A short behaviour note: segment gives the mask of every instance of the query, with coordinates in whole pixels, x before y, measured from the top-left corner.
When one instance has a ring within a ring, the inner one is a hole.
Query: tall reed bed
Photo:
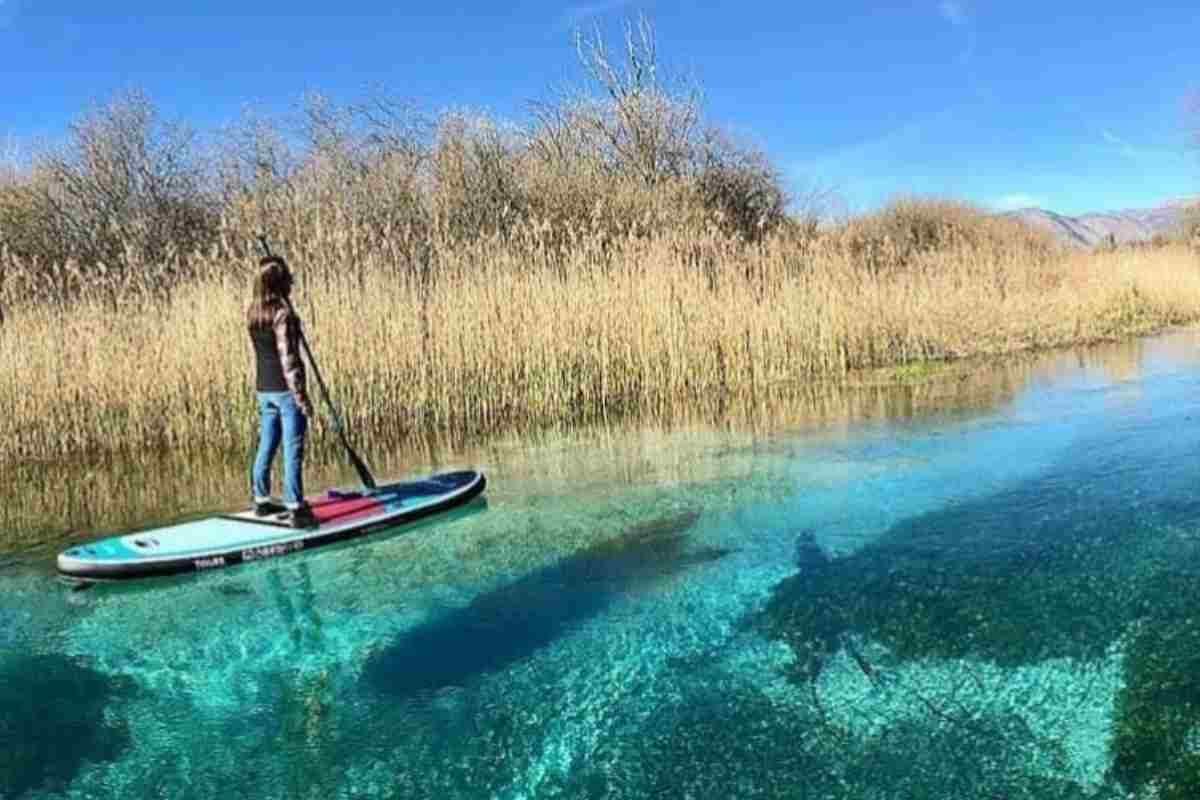
[[[815,239],[778,235],[749,245],[712,230],[621,238],[576,236],[570,248],[541,246],[536,235],[478,240],[439,250],[431,274],[397,271],[378,253],[356,251],[338,256],[339,240],[297,242],[288,252],[300,276],[296,300],[314,351],[354,431],[364,439],[399,443],[436,434],[462,437],[632,416],[668,418],[702,407],[765,402],[867,368],[939,359],[992,355],[1122,337],[1200,318],[1200,274],[1193,254],[1181,245],[1152,250],[1038,255],[1024,245],[961,239],[907,257],[865,259],[852,229]],[[198,253],[193,261],[197,277],[166,293],[131,293],[119,303],[84,299],[72,306],[34,305],[14,309],[0,331],[0,461],[77,457],[85,454],[169,448],[198,451],[244,449],[253,438],[252,361],[240,315],[252,266]]]
[[[1200,316],[1194,264],[1183,246],[1089,254],[1066,253],[1041,234],[953,202],[901,201],[876,214],[825,229],[816,223],[817,195],[789,207],[779,173],[761,153],[739,145],[703,121],[697,90],[661,77],[650,27],[643,21],[626,31],[623,65],[599,40],[576,42],[593,89],[539,104],[531,119],[515,124],[455,110],[431,117],[381,95],[339,106],[313,94],[294,124],[251,116],[224,132],[222,147],[203,153],[185,124],[164,119],[140,91],[119,95],[76,119],[67,143],[0,174],[0,463],[151,450],[244,450],[254,434],[249,348],[240,315],[256,254],[252,234],[265,229],[300,274],[298,301],[311,341],[355,432],[369,442],[485,435],[631,417],[669,418],[773,401],[871,367],[1026,350],[1135,334]]]
[[[1011,400],[1030,383],[1084,367],[1121,380],[1137,373],[1149,347],[1188,348],[1187,338],[1145,341],[1127,340],[1093,348],[1082,354],[1068,350],[1039,352],[984,365],[956,362],[866,373],[853,382],[810,382],[798,392],[758,398],[732,398],[717,408],[710,402],[681,409],[681,416],[654,422],[632,417],[574,429],[501,434],[471,445],[435,434],[370,453],[372,467],[382,476],[417,474],[443,462],[448,455],[486,465],[499,458],[508,478],[519,478],[543,498],[577,492],[580,474],[622,474],[637,482],[702,483],[748,476],[756,465],[742,458],[705,458],[714,447],[749,446],[764,431],[814,429],[822,431],[867,419],[902,418],[975,409],[984,414]],[[223,508],[244,500],[247,489],[247,456],[254,442],[233,453],[143,452],[95,462],[82,469],[76,461],[6,463],[0,487],[0,541],[21,546],[44,546],[57,542],[64,531],[124,530],[178,518],[180,514]],[[341,453],[326,450],[305,469],[311,485],[324,486],[354,479]],[[467,539],[466,548],[485,548],[498,534],[490,532],[488,537]],[[554,543],[522,541],[523,546],[562,548],[571,545],[559,536]],[[1188,352],[1176,352],[1168,357],[1187,358]],[[587,464],[581,464],[579,454],[587,452]]]

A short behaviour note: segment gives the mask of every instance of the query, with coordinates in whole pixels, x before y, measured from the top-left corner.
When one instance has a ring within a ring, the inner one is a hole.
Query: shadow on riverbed
[[[451,686],[460,686],[483,674],[499,671],[530,656],[569,633],[574,627],[597,615],[619,598],[687,568],[720,559],[727,551],[710,547],[686,552],[690,531],[699,515],[690,512],[640,524],[614,539],[608,540],[475,599],[470,605],[409,631],[368,659],[363,678],[381,692],[404,696]]]
[[[810,531],[800,534],[797,549],[798,574],[779,584],[757,622],[769,635],[789,643],[797,653],[796,677],[814,678],[826,659],[844,645],[848,633],[884,642],[898,659],[973,657],[1013,667],[1061,657],[1088,659],[1102,657],[1130,623],[1174,603],[1164,592],[1171,572],[1195,573],[1200,562],[1200,499],[1194,495],[1195,469],[1160,472],[1161,454],[1146,469],[1132,462],[1103,462],[1079,452],[1057,468],[1004,490],[907,519],[891,527],[878,541],[847,557],[828,559]]]
[[[106,721],[108,706],[117,706],[133,692],[132,682],[124,678],[108,676],[67,657],[57,655],[7,656],[0,666],[0,796],[19,797],[35,789],[60,790],[72,782],[86,764],[113,761],[125,751],[131,741],[123,724]]]

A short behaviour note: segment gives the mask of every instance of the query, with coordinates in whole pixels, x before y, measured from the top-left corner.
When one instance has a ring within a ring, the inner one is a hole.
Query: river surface
[[[960,371],[917,385],[821,391],[718,421],[622,427],[494,442],[471,451],[430,447],[389,460],[371,453],[381,477],[396,478],[457,466],[477,466],[489,476],[487,498],[445,517],[335,547],[191,577],[74,589],[54,578],[52,557],[70,541],[242,503],[245,464],[157,459],[72,470],[24,464],[3,476],[0,544],[0,797],[5,798],[825,798],[1192,798],[1200,790],[1200,332],[1184,332]],[[313,465],[309,485],[352,480],[344,466]]]

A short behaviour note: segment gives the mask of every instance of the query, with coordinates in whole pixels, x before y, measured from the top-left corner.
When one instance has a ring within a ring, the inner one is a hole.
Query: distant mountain
[[[1066,243],[1082,247],[1093,247],[1112,233],[1117,243],[1148,240],[1158,233],[1170,234],[1185,208],[1200,203],[1200,196],[1170,200],[1155,208],[1093,213],[1072,217],[1038,208],[1029,208],[1008,212],[1002,215],[1018,219],[1032,225],[1049,231]]]

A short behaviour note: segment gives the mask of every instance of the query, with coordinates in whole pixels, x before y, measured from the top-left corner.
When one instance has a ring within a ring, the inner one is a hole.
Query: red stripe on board
[[[376,509],[382,508],[384,504],[374,498],[362,498],[331,499],[312,501],[311,506],[315,517],[322,523]]]

